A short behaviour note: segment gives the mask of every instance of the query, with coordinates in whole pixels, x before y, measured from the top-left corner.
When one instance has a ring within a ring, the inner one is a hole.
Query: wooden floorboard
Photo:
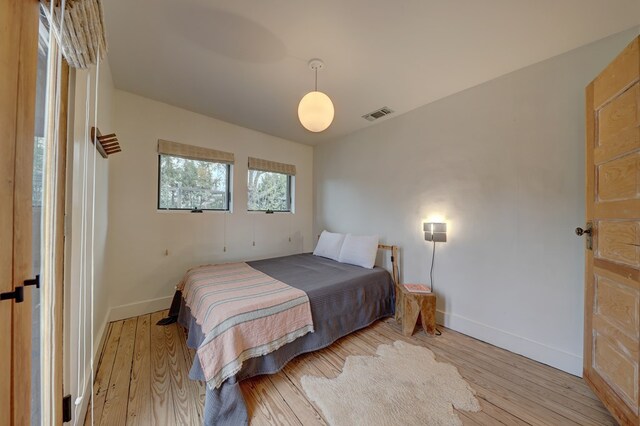
[[[165,316],[165,312],[157,312],[151,315],[151,391],[152,424],[158,425],[171,424],[177,424],[173,402],[174,400],[171,394],[171,380],[169,374],[168,356],[165,338],[165,328],[160,326],[155,326],[156,322]]]
[[[614,421],[582,379],[453,331],[441,328],[443,336],[429,337],[420,329],[411,337],[404,337],[394,320],[377,321],[371,326],[343,338],[323,350],[300,356],[291,361],[277,374],[245,380],[240,385],[246,400],[252,425],[327,425],[326,420],[317,406],[307,398],[301,384],[304,375],[333,378],[340,374],[347,357],[357,355],[374,356],[378,346],[400,340],[430,348],[438,361],[452,363],[474,390],[482,408],[479,413],[457,412],[464,425],[615,425]],[[187,346],[185,330],[175,324],[163,327],[154,324],[167,314],[163,311],[110,324],[95,380],[93,399],[94,425],[202,425],[205,384],[189,380],[188,375],[195,351]],[[91,406],[84,424],[91,424]]]
[[[461,374],[477,392],[495,403],[508,407],[510,412],[529,423],[536,425],[576,425],[580,423],[576,420],[566,418],[549,408],[555,401],[544,401],[542,405],[531,399],[531,395],[525,389],[521,389],[516,386],[511,386],[511,382],[504,381],[493,375],[484,368],[471,364],[456,354],[456,346],[452,346],[450,351],[446,351],[432,344],[426,346],[435,353],[438,360],[448,362],[456,366]],[[416,337],[410,338],[405,338],[389,326],[376,324],[374,333],[381,333],[387,340],[396,339],[404,340],[413,344],[420,342]],[[521,391],[514,393],[513,389]]]
[[[184,377],[187,384],[189,402],[190,406],[189,410],[195,410],[195,413],[193,414],[199,423],[202,423],[203,415],[203,409],[205,397],[205,390],[206,388],[203,382],[195,381],[189,379],[188,374]],[[177,338],[180,346],[180,352],[182,360],[180,362],[181,370],[188,372],[195,356],[195,351],[188,348],[186,341],[186,331],[180,328],[174,328],[181,335]]]
[[[100,357],[98,368],[94,381],[92,400],[88,405],[87,413],[85,419],[85,425],[99,425],[101,422],[102,414],[111,376],[122,329],[123,321],[118,321],[110,324],[107,332],[107,336],[103,351]]]
[[[121,332],[116,355],[110,379],[100,424],[126,424],[127,412],[127,408],[129,397],[129,391],[131,380],[131,371],[136,335],[137,318],[131,318],[124,321]]]
[[[484,367],[491,374],[499,378],[503,383],[507,383],[507,387],[514,392],[525,393],[534,401],[553,401],[553,410],[558,413],[570,419],[576,418],[581,425],[592,425],[611,424],[611,418],[604,407],[592,407],[590,401],[583,403],[580,398],[568,390],[549,385],[540,376],[527,376],[526,369],[505,366],[489,362],[489,360],[481,358],[474,352],[457,349],[456,354],[469,363],[477,367]],[[419,335],[418,338],[429,344],[445,349],[439,340],[427,341],[428,337]],[[457,345],[458,349],[462,345]]]
[[[151,315],[144,315],[137,318],[137,323],[135,344],[129,391],[129,396],[127,410],[127,425],[145,426],[151,424],[151,399],[150,395],[151,389],[151,330],[150,325],[151,319]]]
[[[203,420],[199,406],[201,406],[201,402],[197,392],[197,388],[193,387],[188,375],[191,362],[187,363],[184,356],[183,344],[180,342],[185,339],[184,332],[177,327],[163,327],[165,330],[165,339],[167,352],[169,356],[169,367],[171,382],[171,393],[173,397],[175,414],[176,418],[187,424],[202,424]]]

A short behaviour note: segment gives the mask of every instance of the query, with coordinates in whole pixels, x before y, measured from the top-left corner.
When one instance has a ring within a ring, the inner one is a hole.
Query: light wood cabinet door
[[[586,219],[592,226],[591,234],[592,244],[586,248],[584,378],[619,422],[625,425],[639,425],[640,303],[640,38],[636,38],[586,89]]]

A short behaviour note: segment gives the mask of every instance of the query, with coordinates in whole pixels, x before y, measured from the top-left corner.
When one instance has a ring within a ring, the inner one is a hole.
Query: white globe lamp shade
[[[298,107],[298,116],[301,123],[306,129],[312,132],[321,132],[328,128],[332,122],[334,117],[334,107],[332,101],[325,93],[317,91],[312,91],[305,95],[301,100]]]

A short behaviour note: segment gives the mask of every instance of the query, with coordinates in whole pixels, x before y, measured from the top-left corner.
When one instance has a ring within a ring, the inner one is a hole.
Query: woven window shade
[[[294,176],[296,175],[296,166],[272,161],[250,157],[248,159],[248,168],[251,170],[255,170],[278,173]]]
[[[61,20],[63,13],[61,0],[54,0],[53,14],[50,0],[40,0],[45,14],[61,48],[63,55],[71,67],[78,68],[87,68],[97,63],[98,58],[103,59],[107,51],[107,45],[105,33],[102,5],[100,0],[65,0],[63,25],[60,29]]]
[[[195,160],[209,161],[229,164],[233,164],[235,159],[234,153],[227,152],[196,146],[183,144],[175,142],[159,139],[158,142],[158,154],[175,156]]]

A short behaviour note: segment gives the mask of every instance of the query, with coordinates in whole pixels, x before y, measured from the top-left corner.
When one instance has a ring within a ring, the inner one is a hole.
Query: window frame
[[[156,195],[157,199],[156,205],[157,211],[176,211],[199,212],[211,211],[212,212],[230,212],[232,207],[232,198],[231,184],[232,180],[231,176],[232,170],[232,164],[207,160],[199,160],[190,158],[186,158],[174,155],[157,153],[157,158],[158,163],[157,172],[157,191]],[[162,156],[181,158],[192,161],[199,161],[224,165],[227,169],[226,189],[227,195],[227,209],[193,208],[164,208],[160,206],[161,176],[161,167],[162,163],[161,160]]]
[[[287,205],[288,209],[286,210],[257,209],[250,209],[248,204],[249,196],[249,189],[247,184],[247,212],[268,213],[270,214],[275,213],[293,213],[293,188],[292,179],[294,176],[287,174],[274,172],[264,171],[265,173],[272,173],[279,174],[287,176]],[[248,181],[249,174],[252,170],[257,171],[262,171],[264,170],[260,170],[248,169],[247,174],[247,179]]]

